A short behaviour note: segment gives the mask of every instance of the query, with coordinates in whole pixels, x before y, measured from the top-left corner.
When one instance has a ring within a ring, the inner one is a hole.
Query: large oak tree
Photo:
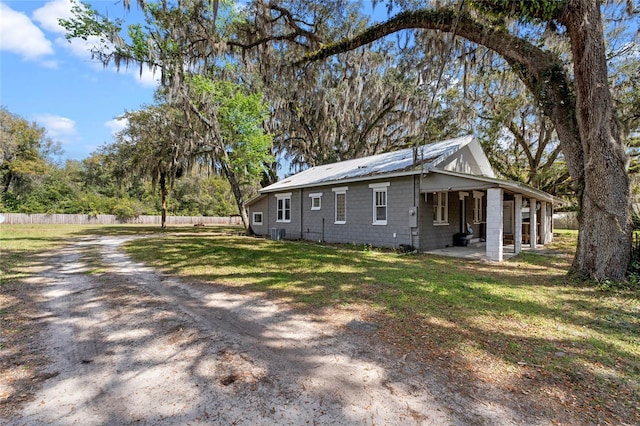
[[[630,255],[631,228],[630,223],[628,161],[607,78],[608,73],[600,2],[593,0],[536,1],[490,0],[477,0],[461,8],[461,2],[443,7],[404,11],[383,23],[375,25],[352,37],[324,46],[305,57],[304,61],[316,61],[361,47],[392,34],[409,29],[433,30],[447,33],[454,32],[458,36],[493,50],[504,59],[532,93],[545,115],[553,122],[578,198],[580,210],[580,230],[577,250],[572,269],[573,273],[599,280],[609,279],[624,280]],[[519,20],[531,26],[556,26],[565,30],[561,34],[567,38],[571,49],[571,70],[565,68],[563,58],[558,54],[543,48],[513,30],[516,25],[508,24],[508,20]]]

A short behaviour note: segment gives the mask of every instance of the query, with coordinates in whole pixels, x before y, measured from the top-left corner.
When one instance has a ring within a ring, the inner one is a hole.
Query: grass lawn
[[[571,281],[565,278],[575,246],[576,232],[560,231],[551,247],[558,255],[522,254],[514,259],[499,264],[423,255],[406,255],[354,246],[329,246],[305,242],[273,241],[240,236],[237,227],[173,227],[164,232],[158,227],[126,226],[35,226],[1,225],[0,230],[0,300],[14,297],[7,289],[17,287],[38,254],[60,249],[69,239],[97,235],[146,235],[150,237],[129,242],[125,248],[136,259],[188,280],[226,285],[230,290],[259,292],[269,297],[287,302],[294,309],[322,316],[344,309],[358,309],[367,321],[375,322],[379,327],[374,338],[404,358],[421,361],[425,367],[444,371],[462,387],[485,382],[529,398],[542,406],[553,404],[578,415],[588,423],[640,424],[640,302],[638,292],[600,291],[590,284]],[[87,252],[98,271],[102,266],[98,253]],[[0,320],[7,320],[6,305],[0,302]]]
[[[552,256],[527,253],[500,264],[423,255],[405,255],[353,246],[326,246],[305,242],[283,242],[228,235],[206,236],[167,235],[160,238],[129,243],[126,248],[134,258],[186,279],[222,284],[238,291],[256,291],[289,303],[296,309],[322,314],[346,307],[358,307],[380,326],[376,336],[403,356],[448,369],[456,380],[490,382],[513,392],[529,394],[534,398],[558,402],[568,409],[594,421],[637,422],[640,418],[640,304],[635,292],[602,292],[587,284],[569,281],[566,276],[575,246],[576,232],[560,231],[552,247],[557,254]]]

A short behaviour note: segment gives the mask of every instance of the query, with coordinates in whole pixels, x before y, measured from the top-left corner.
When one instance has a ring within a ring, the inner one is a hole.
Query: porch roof
[[[522,183],[513,181],[468,174],[437,169],[433,169],[429,173],[435,173],[453,177],[462,178],[468,180],[479,182],[477,189],[484,189],[494,187],[505,189],[509,191],[542,201],[549,202],[555,204],[562,204],[564,201],[545,192]],[[474,190],[473,185],[465,185],[465,187],[458,187],[452,186],[440,189],[444,191]],[[423,191],[426,192],[431,191],[432,189]]]

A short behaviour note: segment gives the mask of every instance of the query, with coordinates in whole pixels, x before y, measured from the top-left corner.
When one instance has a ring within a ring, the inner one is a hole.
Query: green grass
[[[502,264],[473,262],[458,259],[420,255],[405,255],[351,246],[326,246],[305,242],[281,242],[228,235],[206,236],[172,235],[129,243],[126,248],[134,258],[186,279],[223,284],[233,291],[257,291],[274,298],[287,301],[295,308],[319,313],[348,306],[366,307],[372,319],[381,324],[380,337],[400,351],[429,359],[446,356],[458,368],[467,369],[482,380],[498,382],[505,386],[521,381],[522,365],[540,367],[538,392],[547,392],[547,379],[560,378],[562,385],[553,385],[556,393],[577,392],[597,410],[613,410],[603,392],[615,393],[622,401],[614,411],[626,410],[626,420],[640,415],[637,402],[640,383],[640,303],[636,292],[602,293],[586,283],[568,281],[567,273],[575,246],[576,232],[559,232],[555,242],[550,248],[554,256],[526,253]],[[531,386],[536,384],[522,382],[520,386]]]
[[[169,227],[164,231],[158,226],[124,225],[16,225],[1,224],[0,229],[0,285],[12,282],[25,277],[26,268],[34,257],[43,254],[47,254],[65,245],[71,238],[86,237],[96,235],[102,236],[109,235],[149,235],[167,233],[179,233],[190,234],[220,232],[242,234],[242,228],[235,226],[211,226],[203,227],[181,226]],[[84,255],[84,260],[88,262],[93,272],[97,273],[102,271],[96,251],[89,249]]]
[[[3,282],[19,280],[38,254],[55,251],[72,238],[100,235],[145,235],[149,237],[129,242],[125,248],[136,259],[188,280],[224,285],[229,291],[262,293],[268,297],[289,302],[290,308],[330,316],[335,310],[355,309],[380,326],[375,338],[404,355],[422,360],[424,364],[450,370],[458,378],[490,382],[516,393],[536,394],[545,400],[566,402],[566,409],[581,411],[590,423],[606,421],[635,423],[640,420],[640,306],[637,291],[599,291],[594,285],[568,280],[567,273],[575,246],[576,232],[556,230],[557,238],[549,249],[557,255],[524,253],[514,259],[498,264],[422,255],[400,255],[393,252],[354,246],[332,246],[301,242],[277,242],[240,236],[241,229],[234,227],[173,227],[163,232],[159,227],[137,226],[31,226],[1,225],[0,230],[0,278]],[[84,254],[90,273],[106,272],[97,250],[88,250]]]

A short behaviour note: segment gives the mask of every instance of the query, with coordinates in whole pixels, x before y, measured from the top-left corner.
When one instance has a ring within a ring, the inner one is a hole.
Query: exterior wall
[[[269,198],[265,197],[252,204],[248,207],[249,220],[251,228],[255,234],[260,235],[269,235],[269,214],[268,199]],[[254,213],[262,213],[263,220],[262,221],[262,225],[256,224],[253,222],[254,217]]]
[[[303,215],[307,212],[303,209],[304,205],[302,190],[296,188],[295,190],[287,191],[280,193],[271,193],[267,194],[268,206],[269,225],[266,234],[269,234],[271,229],[276,228],[285,230],[285,239],[302,239],[302,223]],[[283,194],[290,194],[291,200],[291,218],[289,222],[277,222],[277,202],[278,196]]]
[[[420,243],[420,249],[424,251],[451,246],[453,245],[453,236],[460,231],[460,211],[459,194],[456,190],[448,193],[448,224],[434,224],[433,214],[434,198],[434,194],[430,192],[424,194],[421,198],[421,210],[423,213],[420,219],[420,232],[421,238]],[[472,216],[472,211],[467,216],[469,223]],[[467,200],[467,210],[471,201]]]
[[[277,222],[277,202],[276,193],[269,193],[265,198],[251,205],[249,209],[251,215],[260,209],[265,211],[263,227],[253,227],[256,234],[269,235],[271,228],[285,229],[285,239],[302,239],[335,243],[370,244],[371,246],[397,248],[401,243],[416,246],[420,243],[417,228],[410,228],[410,210],[416,206],[416,200],[419,196],[419,179],[410,176],[405,177],[327,186],[291,190],[291,223]],[[387,182],[387,225],[373,225],[373,189],[368,185]],[[346,224],[335,224],[335,193],[332,189],[346,187]],[[320,210],[312,210],[312,199],[309,194],[321,195]]]

